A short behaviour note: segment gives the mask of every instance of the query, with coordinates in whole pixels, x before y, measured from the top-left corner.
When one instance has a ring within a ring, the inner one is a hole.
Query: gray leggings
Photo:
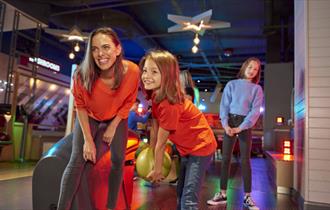
[[[242,173],[244,184],[244,191],[247,193],[251,192],[251,171],[250,156],[252,140],[251,129],[241,131],[238,135],[240,150],[241,163],[242,169]],[[230,166],[233,150],[238,136],[229,137],[225,132],[222,147],[222,154],[221,177],[221,189],[226,191],[227,187],[228,178],[230,170]],[[230,127],[237,127],[244,121],[244,116],[238,115],[229,114],[229,118],[228,123]]]
[[[81,176],[85,167],[88,171],[92,166],[92,164],[86,164],[86,162],[83,158],[83,148],[84,140],[82,130],[77,119],[74,127],[73,134],[72,153],[68,164],[62,176],[60,193],[57,210],[70,210],[72,202],[81,180]],[[115,208],[120,187],[122,182],[123,168],[125,157],[126,146],[128,135],[127,120],[122,120],[117,127],[113,140],[110,146],[111,156],[111,167],[109,177],[109,185],[108,202],[107,204],[108,208]],[[99,122],[89,117],[89,123],[92,135],[95,143],[97,155],[96,156],[97,162],[106,151],[108,147],[105,147],[106,143],[102,141],[105,130],[111,121]],[[86,209],[92,208],[86,206]]]

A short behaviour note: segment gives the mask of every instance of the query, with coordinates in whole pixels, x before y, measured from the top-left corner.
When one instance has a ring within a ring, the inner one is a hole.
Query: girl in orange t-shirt
[[[74,101],[77,113],[77,120],[73,131],[72,152],[69,162],[63,174],[61,184],[60,194],[57,209],[60,210],[67,210],[71,208],[71,204],[80,182],[82,173],[87,161],[95,163],[100,156],[100,151],[96,151],[96,148],[100,148],[100,145],[105,143],[110,146],[111,154],[111,167],[109,177],[109,189],[107,206],[110,210],[115,208],[118,195],[122,180],[123,168],[128,132],[127,123],[127,119],[129,111],[136,99],[138,89],[140,72],[138,66],[131,62],[123,60],[121,44],[115,32],[110,28],[100,28],[90,33],[85,56],[83,61],[75,73],[73,89]]]
[[[161,50],[154,50],[146,54],[140,62],[140,69],[142,69],[142,75],[141,77],[147,97],[152,99],[153,128],[155,132],[155,139],[151,139],[151,146],[155,148],[155,168],[148,174],[148,178],[153,182],[159,182],[164,178],[161,172],[163,156],[167,139],[170,139],[176,146],[181,156],[180,175],[178,181],[177,193],[178,199],[178,209],[198,209],[199,201],[199,194],[201,187],[202,181],[211,158],[216,148],[216,141],[213,133],[204,116],[191,101],[185,98],[180,86],[179,73],[179,67],[176,59],[171,53]]]

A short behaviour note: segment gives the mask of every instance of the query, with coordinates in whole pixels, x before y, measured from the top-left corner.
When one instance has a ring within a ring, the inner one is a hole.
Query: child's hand
[[[237,127],[236,128],[232,128],[232,132],[235,134],[237,134],[241,132],[243,130],[241,128]]]
[[[227,135],[232,137],[232,135],[233,137],[235,133],[233,131],[231,127],[228,126],[224,128]]]
[[[163,176],[161,172],[157,172],[154,170],[153,170],[147,175],[147,178],[150,182],[154,183],[158,183],[162,181],[162,179],[163,181],[165,177]]]

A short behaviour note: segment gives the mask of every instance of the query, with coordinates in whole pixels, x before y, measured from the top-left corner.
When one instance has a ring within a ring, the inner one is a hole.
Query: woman
[[[179,67],[176,58],[169,52],[160,50],[156,50],[150,52],[143,57],[140,63],[140,67],[142,70],[141,78],[148,98],[152,98],[153,127],[156,134],[155,139],[151,139],[151,145],[155,145],[155,164],[154,168],[147,176],[152,182],[157,183],[164,179],[161,170],[165,147],[167,139],[171,140],[175,145],[181,156],[180,173],[177,188],[177,197],[178,195],[177,209],[198,209],[199,201],[199,195],[202,183],[207,167],[216,148],[216,141],[207,121],[204,116],[191,101],[185,98],[180,86],[179,73]]]
[[[261,73],[261,64],[259,59],[253,57],[246,60],[243,64],[238,74],[238,79],[228,82],[223,92],[220,108],[220,116],[222,125],[225,130],[222,149],[221,180],[221,191],[215,194],[213,198],[206,202],[210,205],[226,204],[227,200],[226,192],[231,159],[234,146],[237,139],[238,138],[240,142],[240,153],[242,168],[242,172],[244,184],[244,190],[245,194],[243,204],[246,207],[250,209],[258,209],[251,196],[251,170],[250,157],[252,141],[251,129],[255,124],[258,119],[260,114],[260,110],[263,100],[263,93],[262,88],[258,85]]]
[[[139,70],[138,66],[131,62],[123,60],[123,52],[121,44],[115,32],[110,28],[99,28],[92,32],[89,37],[85,56],[83,61],[74,74],[74,79],[73,92],[78,121],[77,119],[73,133],[73,140],[72,153],[68,164],[63,174],[60,193],[57,210],[67,210],[71,208],[71,204],[80,182],[81,175],[85,165],[86,161],[96,162],[100,155],[97,150],[95,144],[100,145],[102,141],[110,146],[111,156],[111,166],[109,178],[109,190],[107,207],[111,209],[115,208],[120,185],[121,185],[128,131],[127,126],[127,119],[129,111],[135,100],[137,95],[139,80]]]

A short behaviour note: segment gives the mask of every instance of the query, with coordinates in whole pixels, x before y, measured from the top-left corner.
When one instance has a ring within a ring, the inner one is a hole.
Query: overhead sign
[[[29,62],[34,63],[36,62],[37,64],[38,65],[51,70],[58,72],[60,71],[60,65],[56,64],[41,58],[38,58],[34,57],[36,58],[29,57]]]

